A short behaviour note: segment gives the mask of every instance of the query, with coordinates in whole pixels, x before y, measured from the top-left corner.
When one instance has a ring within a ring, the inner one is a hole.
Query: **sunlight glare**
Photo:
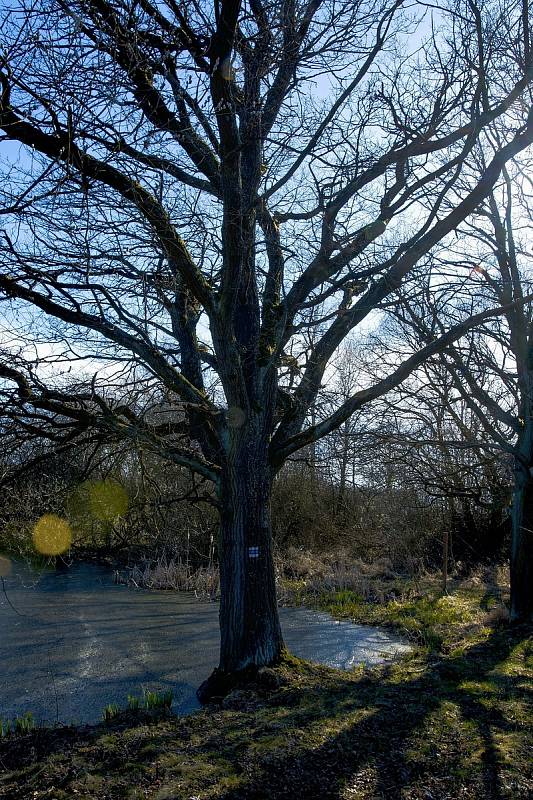
[[[126,490],[118,483],[112,480],[102,480],[88,483],[89,501],[91,514],[97,519],[104,522],[113,520],[126,514],[129,502]]]
[[[72,541],[72,534],[70,526],[68,522],[54,514],[45,514],[36,523],[33,530],[33,540],[36,550],[43,555],[51,556],[60,555],[69,549]]]

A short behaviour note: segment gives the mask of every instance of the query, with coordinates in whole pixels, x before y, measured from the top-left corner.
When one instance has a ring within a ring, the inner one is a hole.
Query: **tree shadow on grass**
[[[519,685],[524,676],[501,673],[496,670],[531,632],[531,628],[520,627],[513,630],[495,632],[483,643],[472,647],[464,653],[430,664],[419,676],[400,683],[366,680],[351,686],[315,687],[320,700],[313,711],[313,703],[306,702],[306,695],[312,688],[305,688],[294,698],[293,711],[284,718],[284,735],[291,738],[291,726],[301,729],[321,723],[326,730],[331,726],[334,732],[315,747],[302,737],[298,746],[276,751],[249,767],[246,783],[224,794],[224,800],[261,800],[265,798],[371,798],[483,798],[494,800],[527,796],[527,790],[503,785],[501,778],[503,764],[495,737],[512,735],[520,731],[521,724],[501,712],[502,703],[523,699],[526,693]],[[368,711],[339,731],[339,718],[365,706]],[[487,696],[497,698],[498,706],[486,702]]]

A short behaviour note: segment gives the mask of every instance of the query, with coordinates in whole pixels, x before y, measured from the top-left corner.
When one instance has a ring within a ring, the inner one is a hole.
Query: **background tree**
[[[519,164],[512,161],[503,170],[500,180],[474,215],[459,228],[455,243],[434,260],[431,281],[419,295],[419,301],[406,302],[404,323],[424,341],[453,320],[493,303],[527,299],[507,311],[497,322],[488,320],[461,341],[453,344],[439,358],[442,367],[447,369],[456,401],[467,404],[478,423],[478,440],[484,439],[504,457],[514,463],[514,494],[512,507],[511,586],[511,617],[518,620],[531,618],[533,611],[533,550],[531,498],[532,436],[532,382],[533,354],[531,290],[533,286],[529,265],[531,245],[531,184],[528,174],[531,164],[525,159]],[[478,170],[483,171],[489,151],[485,149],[477,152]],[[502,132],[495,126],[491,136],[492,151],[497,150]],[[456,278],[450,282],[452,272]]]
[[[317,424],[308,424],[338,346],[376,310],[396,302],[396,292],[422,258],[448,237],[488,197],[506,162],[531,144],[533,125],[527,102],[531,71],[527,7],[522,4],[443,3],[431,20],[424,5],[404,14],[401,0],[342,2],[335,0],[235,0],[152,3],[148,0],[37,0],[7,14],[2,24],[0,127],[8,147],[2,199],[4,220],[1,284],[6,316],[15,315],[14,331],[34,332],[36,340],[67,339],[69,351],[94,373],[89,392],[76,392],[65,376],[44,374],[22,349],[1,369],[21,421],[38,416],[40,426],[72,436],[98,430],[114,441],[132,437],[145,448],[214,482],[220,511],[221,623],[221,669],[228,672],[275,661],[283,646],[277,611],[271,541],[270,497],[273,478],[289,456],[338,428],[360,407],[395,387],[426,358],[495,312],[490,310],[455,326],[411,356],[372,386],[363,386]],[[122,365],[125,383],[155,384],[183,413],[191,446],[183,443],[183,422],[156,425],[137,407],[117,401],[96,366],[115,362]],[[505,138],[479,175],[468,169],[476,142],[485,142],[487,126],[505,116]]]
[[[466,568],[503,559],[508,528],[507,514],[510,498],[509,457],[505,458],[464,397],[456,391],[453,380],[440,358],[428,360],[418,372],[379,402],[369,434],[378,444],[380,440],[388,447],[387,460],[394,468],[399,483],[405,487],[413,486],[423,505],[431,504],[433,509],[433,553],[428,560],[434,565],[438,564],[437,542],[441,545],[444,583],[449,560]],[[385,359],[387,351],[394,358],[399,338],[404,343],[413,337],[413,332],[404,325],[398,331],[388,330],[380,351]]]

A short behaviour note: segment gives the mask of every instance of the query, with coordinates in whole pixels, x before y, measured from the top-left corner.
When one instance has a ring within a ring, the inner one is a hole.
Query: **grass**
[[[412,599],[408,598],[394,599],[381,603],[370,603],[348,591],[344,591],[339,598],[333,593],[326,593],[317,599],[316,604],[319,608],[341,618],[349,618],[359,623],[385,626],[405,635],[434,652],[440,651],[451,635],[457,636],[463,625],[482,620],[482,610],[479,606],[478,592],[464,591],[442,596],[436,590],[425,596]]]
[[[103,710],[102,716],[105,723],[109,723],[119,716],[120,712],[119,706],[115,703],[111,703],[106,706]]]
[[[219,569],[214,565],[193,569],[180,559],[168,559],[163,555],[156,559],[128,568],[116,571],[115,579],[118,583],[151,589],[162,589],[194,592],[197,597],[208,600],[214,600],[219,594]]]
[[[170,690],[166,690],[161,692],[145,690],[144,689],[142,705],[146,710],[155,709],[170,709],[173,698],[173,692]]]
[[[106,706],[103,711],[103,720],[108,723],[120,717],[126,719],[133,714],[137,714],[141,712],[159,712],[157,711],[169,712],[172,704],[173,696],[172,690],[164,690],[160,692],[152,690],[144,689],[141,697],[131,694],[127,696],[127,705],[126,709],[122,709],[115,703]]]
[[[12,720],[4,720],[0,718],[0,739],[13,735],[24,735],[32,732],[35,728],[35,721],[31,711],[27,711],[23,715]]]
[[[450,582],[450,593],[442,594],[439,577],[431,576],[415,581],[395,576],[375,583],[380,589],[363,593],[349,589],[342,589],[334,591],[320,590],[301,581],[285,581],[284,586],[286,604],[304,605],[324,611],[339,619],[350,619],[356,623],[383,626],[410,639],[414,644],[424,648],[431,653],[445,652],[466,636],[471,628],[481,627],[488,622],[498,624],[508,615],[504,603],[506,592],[497,587],[474,581]]]
[[[133,711],[138,711],[140,708],[140,699],[136,696],[132,695],[128,695],[128,710]]]
[[[112,800],[119,798],[162,800],[262,800],[300,797],[312,800],[376,800],[396,797],[400,800],[513,800],[532,797],[531,683],[533,675],[532,626],[503,627],[482,587],[457,586],[449,597],[430,593],[420,597],[410,593],[373,605],[346,593],[320,598],[320,605],[340,615],[383,621],[422,643],[407,658],[373,669],[359,667],[348,674],[286,656],[278,667],[261,671],[256,681],[240,686],[220,705],[180,719],[159,708],[150,713],[117,716],[106,725],[74,729],[40,730],[0,741],[0,797],[7,799]]]

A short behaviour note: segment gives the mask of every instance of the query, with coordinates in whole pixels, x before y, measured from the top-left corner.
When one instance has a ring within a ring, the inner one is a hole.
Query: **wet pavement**
[[[192,594],[142,590],[113,585],[111,570],[92,564],[77,564],[66,570],[35,572],[17,564],[12,574],[4,579],[5,592],[0,584],[0,718],[7,719],[30,710],[37,721],[69,723],[95,722],[100,720],[104,706],[113,702],[126,707],[128,694],[140,695],[143,689],[172,689],[174,696],[173,710],[183,714],[198,707],[194,691],[218,663],[218,605],[197,601]],[[328,615],[301,608],[281,608],[280,615],[286,645],[296,656],[347,670],[360,663],[375,664],[410,649],[405,642],[383,630],[334,620]]]

